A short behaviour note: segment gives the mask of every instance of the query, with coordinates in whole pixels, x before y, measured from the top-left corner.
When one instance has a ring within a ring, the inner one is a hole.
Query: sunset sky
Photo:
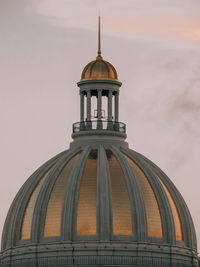
[[[79,121],[79,93],[76,83],[80,80],[81,72],[86,64],[95,58],[97,53],[97,17],[101,13],[102,23],[102,51],[103,57],[115,66],[120,80],[123,84],[120,91],[120,121],[127,123],[127,140],[131,148],[143,154],[154,162],[167,174],[177,187],[183,196],[190,210],[195,225],[200,252],[200,107],[200,0],[58,0],[0,0],[0,111],[1,123],[0,154],[1,158],[0,231],[1,232],[8,209],[18,190],[27,179],[40,165],[59,152],[68,148],[71,141],[72,122]]]

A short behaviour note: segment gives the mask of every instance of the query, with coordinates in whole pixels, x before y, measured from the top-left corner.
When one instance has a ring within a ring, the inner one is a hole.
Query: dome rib
[[[132,214],[133,228],[133,239],[135,239],[142,242],[146,242],[148,240],[147,231],[147,221],[146,216],[145,207],[141,191],[139,185],[130,165],[124,156],[121,152],[117,147],[112,146],[112,150],[119,162],[124,173],[125,178],[127,185],[128,188],[131,205]]]
[[[9,247],[15,246],[18,241],[20,236],[21,226],[23,218],[24,213],[27,206],[27,204],[31,196],[34,189],[37,185],[40,180],[51,167],[58,159],[61,156],[65,153],[65,151],[60,153],[51,159],[49,160],[33,173],[25,183],[19,191],[12,204],[8,213],[6,221],[10,222],[8,223],[5,222],[5,227],[3,231],[2,238],[2,249],[5,249]]]
[[[87,71],[89,66],[94,63],[95,63],[95,60],[94,60],[90,62],[84,67],[84,68],[82,72],[81,79],[81,80],[85,78],[84,77],[86,73],[86,71]],[[90,68],[90,70],[91,70],[91,69]],[[91,74],[90,73],[90,75],[91,75]]]
[[[112,239],[112,235],[111,233],[113,232],[112,228],[112,203],[111,196],[110,191],[111,193],[110,173],[107,159],[104,147],[101,144],[98,149],[98,158],[97,179],[98,186],[97,195],[97,208],[97,218],[97,222],[99,222],[99,226],[97,223],[97,229],[99,233],[99,236],[100,240],[106,240],[108,241]]]
[[[44,239],[43,233],[44,229],[46,213],[49,200],[52,190],[59,175],[65,166],[69,161],[72,157],[80,151],[80,148],[74,148],[76,149],[69,150],[63,155],[55,165],[51,171],[48,175],[40,191],[35,205],[34,214],[35,216],[33,217],[32,226],[31,241],[35,243],[40,241]],[[61,239],[61,235],[56,237],[52,237],[52,239]],[[46,212],[39,212],[41,211],[41,207]]]
[[[108,61],[102,61],[104,64],[107,70],[108,76],[107,78],[110,79],[108,78],[113,76],[112,75],[110,71],[110,65],[106,62]]]
[[[107,61],[106,61],[109,66],[110,66],[109,71],[110,73],[110,67],[112,69],[113,73],[113,74],[115,77],[113,78],[118,79],[118,76],[116,70],[112,64]]]
[[[76,221],[77,211],[78,197],[81,180],[84,167],[88,156],[91,150],[91,146],[86,146],[80,155],[74,166],[69,178],[68,184],[65,195],[63,205],[62,217],[63,219],[61,223],[61,235],[63,239],[63,240],[67,241],[69,240],[76,239]]]
[[[170,204],[164,189],[161,184],[158,180],[155,175],[148,166],[145,161],[142,162],[141,160],[134,151],[130,150],[129,149],[128,155],[139,167],[143,172],[148,180],[152,188],[158,203],[160,214],[162,227],[163,235],[163,240],[164,240],[168,243],[174,244],[176,243],[175,234],[175,228],[172,211],[171,210]]]
[[[183,240],[188,247],[192,247],[194,250],[197,246],[197,244],[195,230],[194,226],[188,207],[179,191],[176,188],[172,182],[166,174],[155,164],[144,156],[137,152],[134,153],[136,153],[145,160],[157,174],[158,174],[160,178],[171,193],[173,197],[172,197],[174,201],[177,208],[182,226],[183,236]],[[164,178],[165,180],[162,179]]]
[[[89,63],[90,70],[88,67],[90,74],[90,78],[92,76],[92,72],[94,67],[97,62],[96,60],[94,61],[92,61],[90,65]],[[85,73],[86,75],[86,71],[87,71],[86,69]]]

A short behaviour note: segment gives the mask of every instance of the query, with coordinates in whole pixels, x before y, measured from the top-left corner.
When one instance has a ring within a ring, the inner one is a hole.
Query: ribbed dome
[[[69,149],[52,158],[37,170],[26,182],[19,191],[12,204],[8,213],[4,227],[2,238],[2,249],[0,263],[1,267],[96,267],[123,267],[198,267],[198,261],[195,230],[189,211],[182,197],[168,177],[152,162],[140,154],[128,148],[125,123],[119,122],[119,91],[120,85],[115,68],[101,57],[100,28],[100,17],[99,19],[98,55],[96,60],[91,62],[84,68],[81,80],[78,84],[80,97],[80,121],[73,124],[72,142]],[[105,102],[108,109],[103,109]],[[92,114],[92,106],[94,110],[94,118]],[[96,110],[94,103],[96,99]]]
[[[2,242],[2,249],[5,250],[11,247],[16,247],[16,250],[12,251],[12,257],[23,255],[23,246],[29,244],[31,250],[25,254],[34,259],[35,244],[37,244],[37,259],[41,266],[51,266],[41,264],[51,255],[57,255],[57,250],[64,263],[72,261],[87,266],[98,262],[97,258],[99,249],[107,250],[106,255],[110,255],[109,262],[124,265],[127,260],[132,264],[134,263],[136,250],[140,249],[139,244],[145,244],[145,250],[149,248],[160,253],[169,253],[170,245],[175,246],[179,257],[185,248],[196,249],[196,242],[193,224],[187,207],[182,197],[170,180],[157,166],[143,156],[130,149],[116,146],[105,147],[101,145],[97,147],[88,146],[72,148],[54,157],[37,170],[27,181],[19,191],[9,211],[4,228]],[[126,260],[119,257],[114,257],[113,251],[119,254],[126,255]],[[77,258],[71,254],[73,249],[83,256]],[[18,266],[24,266],[26,260],[21,256]],[[164,243],[163,252],[159,247]],[[186,263],[191,259],[184,258]],[[161,257],[164,262],[165,255]],[[194,266],[187,264],[183,266]],[[104,260],[106,261],[104,250]]]
[[[81,81],[90,80],[109,80],[118,81],[118,76],[116,71],[113,65],[107,61],[106,61],[100,56],[95,59],[97,60],[92,61],[86,65],[84,69],[83,70],[81,77]]]

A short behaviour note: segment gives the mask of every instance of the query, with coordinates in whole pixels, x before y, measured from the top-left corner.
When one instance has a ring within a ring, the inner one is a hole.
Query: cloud
[[[58,2],[54,0],[42,0],[37,7],[37,12],[45,17],[51,23],[64,27],[73,27],[86,28],[92,30],[96,29],[96,22],[98,13],[100,9],[103,19],[103,26],[105,32],[129,35],[148,36],[156,37],[162,39],[174,40],[185,44],[196,45],[200,45],[200,14],[196,11],[200,9],[200,4],[197,0],[190,1],[190,5],[187,1],[172,1],[170,0],[163,2],[157,0],[127,1],[124,5],[124,2],[115,0],[105,1],[92,1],[88,0],[80,1],[76,1],[62,0]]]
[[[200,105],[199,101],[200,97],[200,80],[198,72],[194,72],[191,78],[190,78],[186,81],[185,82],[184,87],[175,94],[170,106],[169,107],[168,117],[168,121],[173,122],[178,121],[180,125],[181,123],[180,130],[181,132],[188,133],[188,135],[196,136],[200,136],[200,129],[197,125],[197,121],[199,121],[200,119]],[[200,71],[200,67],[199,65],[199,69]]]

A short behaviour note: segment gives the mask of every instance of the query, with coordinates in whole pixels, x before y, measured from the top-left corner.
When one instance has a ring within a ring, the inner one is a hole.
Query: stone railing
[[[77,122],[73,124],[73,133],[77,133],[83,131],[103,130],[106,131],[115,131],[119,132],[126,133],[126,124],[125,124],[121,122],[110,121],[104,120],[92,120],[90,121],[85,121]]]

